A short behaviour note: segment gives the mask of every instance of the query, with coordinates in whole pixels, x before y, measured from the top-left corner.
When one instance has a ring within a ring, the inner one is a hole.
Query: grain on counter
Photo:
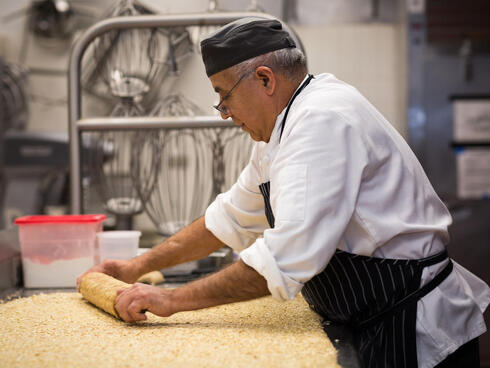
[[[92,306],[77,293],[54,293],[37,295],[0,304],[0,367],[187,367],[338,367],[336,360],[336,351],[322,329],[319,317],[309,309],[304,300],[299,296],[291,302],[279,303],[268,297],[245,302],[225,305],[192,312],[182,312],[164,319],[147,312],[148,320],[134,324],[127,324]]]

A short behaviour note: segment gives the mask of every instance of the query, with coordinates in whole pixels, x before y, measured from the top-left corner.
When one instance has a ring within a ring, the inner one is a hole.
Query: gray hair
[[[238,78],[242,75],[262,65],[270,67],[273,71],[281,73],[284,77],[293,81],[300,81],[307,72],[306,58],[302,51],[296,48],[285,48],[267,53],[244,61],[230,68],[231,70]]]

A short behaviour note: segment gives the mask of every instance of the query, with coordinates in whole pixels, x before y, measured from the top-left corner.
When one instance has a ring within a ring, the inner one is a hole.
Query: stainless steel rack
[[[71,214],[78,214],[82,212],[81,141],[81,132],[108,130],[153,129],[163,129],[208,128],[231,127],[235,126],[231,120],[222,120],[218,117],[206,116],[196,116],[172,118],[160,117],[116,118],[106,117],[82,119],[81,76],[81,61],[88,46],[95,38],[109,31],[120,29],[189,26],[210,26],[221,25],[248,16],[261,17],[267,19],[276,19],[269,14],[253,12],[231,12],[229,13],[206,13],[163,15],[152,15],[111,18],[97,23],[80,36],[74,45],[70,54],[68,87],[69,99],[69,130],[70,152],[70,186]],[[292,32],[293,38],[297,37]],[[300,41],[296,39],[298,45]]]

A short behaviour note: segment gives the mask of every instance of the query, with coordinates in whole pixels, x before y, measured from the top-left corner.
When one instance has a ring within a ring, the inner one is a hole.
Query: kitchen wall
[[[406,135],[406,84],[405,79],[406,73],[405,42],[404,31],[400,22],[373,21],[360,23],[351,18],[341,23],[335,23],[335,19],[326,15],[327,24],[319,24],[318,15],[308,23],[308,11],[298,12],[305,20],[296,21],[294,28],[303,42],[307,53],[310,68],[313,73],[329,72],[354,85],[371,100],[402,134]],[[47,42],[28,34],[25,39],[27,44],[23,58],[21,49],[25,16],[0,22],[0,56],[12,62],[18,62],[24,59],[24,63],[33,70],[29,77],[30,115],[27,129],[31,131],[67,131],[66,85],[66,75],[69,50],[70,44],[61,42]],[[208,3],[206,0],[195,0],[182,2],[160,1],[147,2],[154,8],[167,13],[205,11]],[[199,92],[199,96],[206,95],[205,101],[209,100],[213,101],[215,97],[206,78],[193,78],[188,77],[180,81],[180,89]],[[30,3],[26,0],[20,0],[15,2],[0,1],[0,14],[5,15],[24,8]],[[245,10],[250,3],[245,0],[222,1],[218,4],[225,10]],[[282,16],[281,2],[259,1],[258,3],[268,12],[278,17]],[[109,0],[98,2],[97,12],[104,8],[104,4],[110,4]],[[370,0],[356,0],[357,6],[363,3],[370,5]],[[188,68],[198,73],[201,66],[193,65]]]
[[[288,1],[261,1],[257,3],[264,11],[278,17],[287,16],[305,47],[310,71],[315,74],[325,72],[332,73],[359,89],[387,118],[402,135],[406,136],[406,63],[405,50],[406,42],[402,1],[380,0],[377,14],[373,14],[373,0],[355,0],[347,3],[341,0],[321,1],[302,0]],[[47,41],[34,36],[28,32],[24,32],[26,15],[16,17],[10,16],[0,23],[0,56],[11,62],[22,63],[30,68],[29,81],[30,109],[27,130],[34,132],[67,132],[67,70],[70,46],[68,41]],[[174,86],[209,113],[213,113],[212,104],[218,101],[205,74],[200,55],[196,53],[182,65],[181,73]],[[150,7],[161,13],[204,12],[208,9],[209,0],[189,0],[178,2],[169,0],[145,1]],[[19,0],[15,2],[0,1],[0,15],[5,16],[24,9],[31,3],[27,0]],[[217,2],[220,9],[228,11],[246,11],[250,5],[250,0],[222,0]],[[111,4],[110,0],[80,2],[73,0],[74,5],[85,3],[95,15],[99,15]],[[136,218],[135,226],[141,229],[154,227],[144,214]],[[86,112],[96,116],[99,105],[93,101],[83,105]],[[292,11],[284,12],[284,4],[290,4]]]
[[[366,24],[347,24],[296,26],[295,28],[304,44],[307,52],[310,70],[314,73],[328,72],[334,74],[339,78],[353,85],[362,93],[380,110],[402,135],[406,135],[406,71],[404,31],[394,24],[380,23],[370,23]]]

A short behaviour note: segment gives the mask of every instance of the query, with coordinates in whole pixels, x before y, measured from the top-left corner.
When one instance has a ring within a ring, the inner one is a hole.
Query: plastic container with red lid
[[[95,215],[27,216],[18,218],[14,221],[19,227],[19,233],[24,279],[24,286],[27,288],[76,287],[76,277],[95,264],[96,246],[96,233],[102,231],[102,223],[106,219],[106,215],[96,214]]]
[[[20,217],[15,220],[15,224],[19,225],[36,224],[44,224],[67,223],[97,223],[105,220],[107,215],[98,214],[90,215],[62,215],[58,216],[46,215],[36,215]]]

